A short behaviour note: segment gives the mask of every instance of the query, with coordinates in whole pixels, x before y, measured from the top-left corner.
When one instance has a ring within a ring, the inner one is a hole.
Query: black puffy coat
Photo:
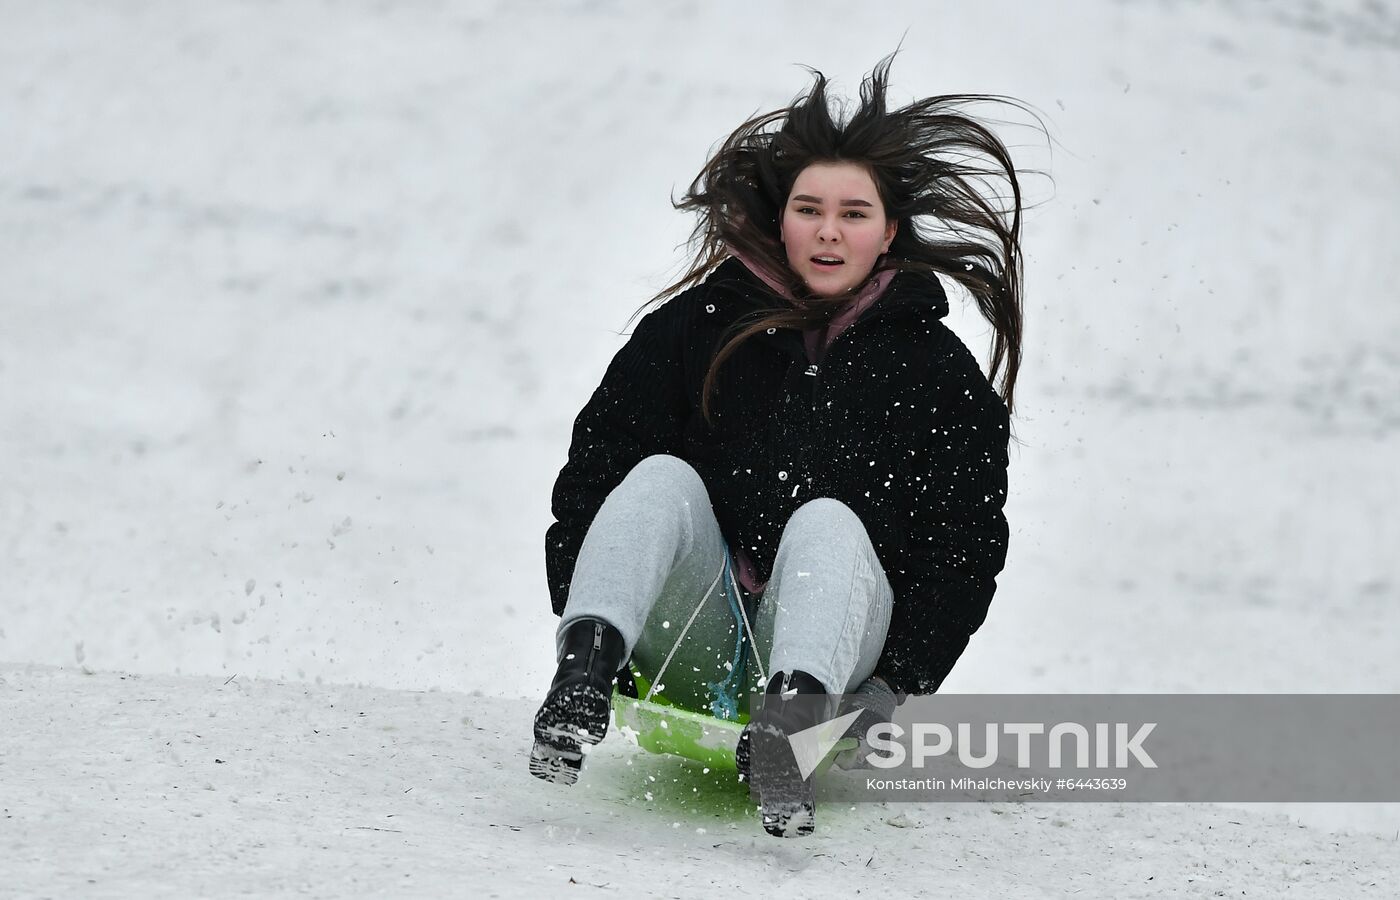
[[[819,365],[809,363],[800,333],[786,329],[749,338],[722,366],[711,402],[712,428],[700,416],[700,388],[723,332],[737,317],[769,302],[745,264],[731,257],[703,283],[672,298],[642,318],[576,420],[569,455],[552,492],[553,523],[546,534],[547,573],[555,614],[562,613],[579,547],[602,501],[638,462],[652,454],[667,453],[690,462],[707,486],[716,518],[731,547],[746,547],[761,581],[769,577],[784,524],[801,504],[821,496],[841,500],[861,518],[895,595],[889,635],[876,671],[898,692],[934,693],[985,617],[1007,551],[1008,527],[1002,510],[1007,490],[1009,412],[962,341],[941,322],[949,308],[940,283],[908,271],[897,274],[881,297],[833,341]]]

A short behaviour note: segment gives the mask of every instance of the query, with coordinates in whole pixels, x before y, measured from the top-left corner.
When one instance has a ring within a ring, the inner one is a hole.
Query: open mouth
[[[829,268],[835,268],[844,264],[844,261],[837,257],[831,256],[815,256],[811,258],[812,263],[820,267]]]

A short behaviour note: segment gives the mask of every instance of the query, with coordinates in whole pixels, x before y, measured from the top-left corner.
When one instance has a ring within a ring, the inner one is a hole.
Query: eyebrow
[[[871,207],[874,205],[862,199],[847,199],[841,201],[839,205],[844,206],[856,206]],[[810,202],[819,204],[823,202],[820,198],[804,194],[802,195],[795,195],[792,199],[792,201]]]

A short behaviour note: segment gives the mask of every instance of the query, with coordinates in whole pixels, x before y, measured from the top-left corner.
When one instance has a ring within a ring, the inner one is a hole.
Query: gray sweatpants
[[[603,503],[580,548],[558,634],[579,618],[597,618],[614,626],[623,634],[635,669],[650,682],[673,649],[660,692],[673,703],[693,710],[712,711],[718,693],[744,696],[759,687],[759,666],[738,646],[745,641],[737,606],[744,600],[727,570],[733,566],[702,479],[688,463],[668,455],[653,455],[639,462]],[[841,501],[824,497],[804,503],[789,519],[781,536],[772,574],[749,617],[767,673],[802,670],[817,678],[831,694],[851,692],[872,673],[885,643],[894,596],[860,519]],[[694,615],[681,643],[676,639]]]

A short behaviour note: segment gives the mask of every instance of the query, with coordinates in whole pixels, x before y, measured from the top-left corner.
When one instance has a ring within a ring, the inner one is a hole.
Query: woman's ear
[[[885,232],[885,245],[882,252],[888,252],[891,243],[897,231],[898,222],[892,220],[887,224]]]

